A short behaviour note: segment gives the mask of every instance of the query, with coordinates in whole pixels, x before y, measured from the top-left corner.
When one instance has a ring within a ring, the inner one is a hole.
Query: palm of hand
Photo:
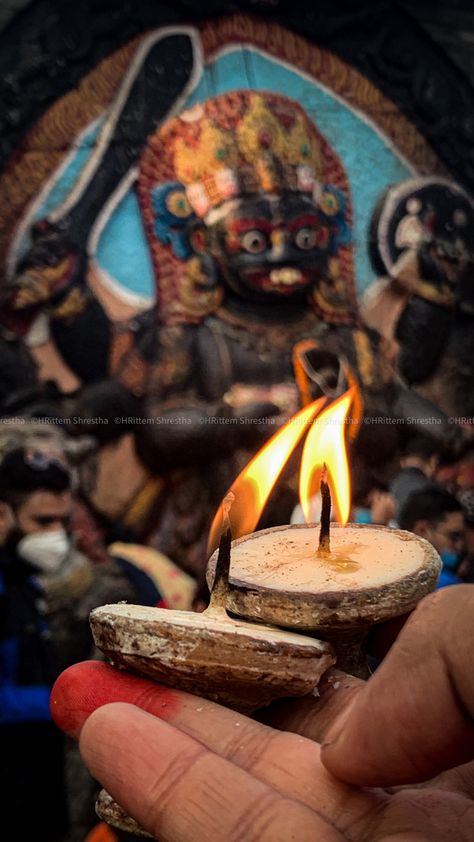
[[[353,787],[336,780],[322,764],[319,740],[351,696],[356,679],[345,678],[334,685],[341,686],[340,695],[331,688],[321,698],[280,704],[264,714],[280,731],[205,700],[154,685],[141,679],[120,676],[101,663],[96,669],[112,673],[104,694],[107,702],[129,702],[133,704],[108,704],[92,713],[81,732],[81,750],[91,771],[130,815],[162,842],[202,842],[224,839],[228,842],[316,842],[444,842],[455,838],[459,842],[471,840],[474,821],[474,763],[460,767],[425,785],[390,789]],[[81,717],[98,707],[100,699],[92,697],[82,680]]]

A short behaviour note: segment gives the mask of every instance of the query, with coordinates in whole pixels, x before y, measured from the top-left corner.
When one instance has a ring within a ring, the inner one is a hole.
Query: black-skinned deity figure
[[[183,31],[146,43],[114,98],[94,152],[63,204],[31,226],[31,246],[18,260],[4,296],[3,323],[10,330],[26,331],[43,311],[54,346],[82,384],[77,394],[64,400],[71,417],[101,416],[110,422],[93,430],[103,442],[133,430],[138,456],[152,474],[172,479],[163,485],[157,507],[156,545],[189,568],[204,558],[202,544],[212,511],[235,474],[239,451],[252,452],[304,402],[323,394],[334,398],[350,384],[357,384],[365,417],[440,418],[433,430],[441,438],[452,432],[441,411],[395,376],[380,346],[379,333],[365,326],[358,312],[355,282],[353,231],[353,195],[342,159],[296,99],[271,90],[236,87],[181,110],[177,106],[194,71],[191,39]],[[107,207],[124,195],[133,181],[156,290],[156,305],[124,321],[112,321],[90,282],[95,242],[104,226]],[[361,424],[353,458],[372,464],[392,457],[398,442],[398,425]],[[198,516],[182,521],[191,508]]]
[[[350,195],[341,164],[298,103],[283,96],[240,91],[213,99],[165,123],[150,137],[138,164],[138,193],[158,285],[157,306],[128,323],[112,324],[84,280],[84,257],[57,225],[44,220],[35,226],[36,241],[20,266],[9,308],[12,317],[36,309],[30,295],[47,296],[51,335],[64,360],[84,381],[72,414],[99,414],[112,422],[98,430],[102,436],[121,435],[128,420],[138,415],[151,420],[137,431],[138,450],[148,467],[159,474],[207,464],[212,457],[231,455],[240,447],[254,448],[275,431],[274,416],[291,416],[301,401],[295,378],[295,355],[301,347],[301,361],[308,373],[306,385],[310,398],[322,392],[336,394],[351,371],[368,403],[376,412],[388,411],[389,376],[377,358],[375,338],[358,321],[350,247]]]

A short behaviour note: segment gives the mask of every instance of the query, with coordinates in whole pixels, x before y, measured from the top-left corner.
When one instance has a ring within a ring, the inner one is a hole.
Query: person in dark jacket
[[[63,742],[59,731],[52,723],[49,708],[50,689],[58,673],[45,616],[45,603],[37,575],[39,568],[35,562],[35,554],[54,565],[65,550],[65,528],[71,509],[70,475],[58,459],[19,448],[6,456],[0,468],[0,517],[4,538],[0,553],[0,791],[2,833],[16,842],[54,842],[63,838],[68,824],[63,764]],[[13,473],[15,477],[14,490],[12,486]]]
[[[404,454],[400,460],[400,471],[392,481],[389,490],[395,502],[395,519],[398,523],[403,508],[411,495],[424,489],[437,487],[434,479],[438,465],[438,455],[439,445],[428,437],[418,434],[409,439],[404,448]]]
[[[420,490],[410,496],[400,514],[399,521],[400,528],[413,532],[429,541],[439,553],[443,566],[437,586],[439,588],[463,582],[458,573],[465,549],[465,528],[463,510],[461,504],[453,495],[441,488],[432,487]]]
[[[14,840],[57,840],[55,820],[63,813],[62,747],[58,732],[51,726],[48,703],[50,687],[58,673],[73,663],[98,656],[90,633],[89,614],[97,605],[125,600],[147,605],[166,605],[161,592],[161,581],[174,606],[180,580],[172,563],[155,552],[135,545],[115,544],[113,553],[108,553],[105,542],[100,560],[89,556],[90,545],[83,546],[76,528],[77,498],[71,491],[71,473],[61,440],[26,440],[21,446],[19,434],[5,453],[0,465],[0,567],[4,593],[0,600],[0,726],[5,733],[2,746],[11,738],[12,746],[27,733],[17,771],[7,760],[7,752],[0,761],[1,773],[0,804],[3,809],[4,793]],[[75,744],[68,740],[64,750],[66,799],[69,822],[67,842],[82,842],[95,821],[94,800],[97,787],[82,764]],[[44,826],[39,824],[35,812],[27,809],[30,789],[37,798],[37,811],[44,816]],[[16,823],[23,820],[25,836],[17,836]],[[191,582],[184,581],[182,597],[191,591]],[[35,740],[44,734],[44,741],[37,746]]]

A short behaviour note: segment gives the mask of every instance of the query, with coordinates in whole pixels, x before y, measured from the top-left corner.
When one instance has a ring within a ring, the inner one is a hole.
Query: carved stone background
[[[316,4],[286,0],[246,0],[236,3],[213,0],[199,4],[187,0],[166,3],[144,0],[137,4],[124,0],[79,0],[71,4],[51,0],[35,0],[10,20],[0,39],[0,163],[5,164],[26,132],[53,101],[75,85],[84,74],[104,56],[143,30],[171,22],[193,21],[234,11],[249,11],[277,21],[329,48],[354,65],[391,97],[426,136],[440,157],[458,179],[474,189],[474,87],[468,82],[474,78],[474,14],[468,1],[446,4],[411,3],[397,4],[373,0],[357,4],[343,0],[336,5],[325,0]],[[24,5],[21,0],[3,1],[0,22],[8,20],[14,9]],[[412,13],[417,15],[424,29],[436,38],[442,49],[425,37],[424,30],[413,25]]]
[[[413,16],[417,18],[421,25],[468,77],[474,84],[474,14],[471,0],[454,0],[448,4],[439,0],[435,2],[431,0],[408,0],[401,3]],[[0,9],[0,30],[8,24],[15,14],[30,4],[32,0],[1,0]],[[277,4],[268,3],[270,7]]]
[[[413,2],[408,1],[401,4],[413,15],[417,18],[421,25],[468,77],[474,84],[474,10],[471,0],[455,0],[449,3],[420,0]]]
[[[79,82],[106,58],[150,30],[172,24],[191,24],[237,12],[249,12],[263,20],[270,20],[337,56],[377,88],[383,102],[390,100],[405,119],[397,121],[396,131],[403,134],[406,120],[412,123],[418,137],[425,136],[438,172],[449,175],[474,192],[474,66],[469,38],[474,36],[474,11],[453,1],[448,12],[438,4],[426,4],[344,0],[306,0],[242,0],[233,3],[222,0],[118,0],[34,0],[8,22],[0,35],[0,180],[10,176],[11,197],[22,180],[22,156],[28,141],[36,175],[42,153],[63,156],[74,133],[72,123],[78,109],[74,105],[67,117],[63,139],[41,147],[41,134],[30,131],[47,111],[67,93],[80,98]],[[15,221],[15,214],[8,198],[0,203],[0,222]],[[12,0],[2,7],[3,20],[13,5]],[[387,112],[382,103],[379,107],[380,114]],[[78,385],[62,385],[66,391]],[[371,171],[368,181],[375,182]],[[125,68],[128,56],[122,56]],[[358,149],[357,136],[352,143]],[[417,164],[423,156],[417,152]],[[14,170],[18,163],[18,179]]]
[[[3,28],[8,24],[15,14],[28,5],[31,0],[2,0],[0,8],[0,27]]]

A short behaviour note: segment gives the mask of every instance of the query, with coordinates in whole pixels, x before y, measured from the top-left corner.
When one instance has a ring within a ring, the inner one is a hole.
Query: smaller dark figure
[[[419,435],[408,440],[405,446],[403,455],[400,460],[400,470],[390,484],[390,491],[395,501],[395,518],[398,519],[400,513],[413,493],[435,486],[434,479],[439,460],[438,455],[439,446],[429,438]]]
[[[413,532],[429,541],[440,555],[443,565],[437,588],[460,583],[463,581],[458,574],[458,570],[461,563],[465,547],[465,531],[463,511],[460,503],[455,497],[445,490],[436,488],[428,488],[412,494],[400,514],[399,521],[400,528]]]
[[[32,452],[17,450],[6,456],[0,468],[0,514],[4,537],[0,555],[0,729],[1,736],[0,787],[2,803],[2,827],[6,836],[22,842],[40,839],[52,842],[61,838],[67,829],[67,815],[63,763],[64,759],[62,737],[51,721],[49,706],[50,689],[59,671],[50,640],[50,634],[46,623],[43,593],[37,578],[39,568],[35,561],[41,558],[45,564],[54,565],[66,551],[65,528],[71,505],[70,478],[62,466],[53,460],[49,462]]]
[[[375,268],[383,277],[369,289],[363,311],[366,322],[379,331],[390,345],[399,375],[407,385],[449,415],[462,418],[474,415],[473,391],[474,369],[472,364],[474,347],[474,251],[474,201],[462,187],[450,180],[436,175],[411,179],[391,187],[381,199],[372,220],[371,253]]]

